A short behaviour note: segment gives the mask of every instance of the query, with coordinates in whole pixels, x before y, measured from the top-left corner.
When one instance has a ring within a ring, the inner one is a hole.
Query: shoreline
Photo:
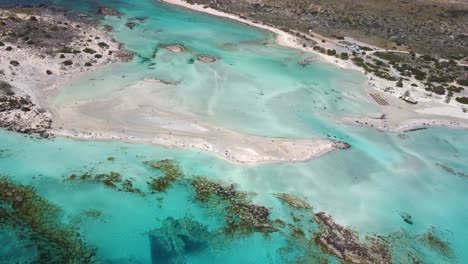
[[[158,0],[163,3],[214,16],[233,20],[239,23],[256,28],[263,29],[275,34],[275,43],[281,46],[298,50],[308,53],[314,54],[326,63],[330,63],[338,67],[343,70],[355,70],[366,76],[366,87],[369,100],[373,101],[370,95],[372,93],[377,93],[393,103],[390,107],[385,107],[380,105],[376,102],[383,115],[391,116],[392,121],[397,124],[388,126],[384,124],[379,131],[394,132],[399,132],[410,131],[415,129],[435,127],[443,127],[468,129],[468,114],[464,114],[464,116],[455,118],[450,114],[430,113],[436,108],[453,108],[450,110],[461,112],[460,106],[452,101],[446,104],[440,102],[444,99],[437,96],[431,97],[424,96],[424,91],[418,91],[417,99],[421,104],[416,106],[408,104],[399,99],[403,94],[403,90],[412,88],[409,83],[417,84],[418,87],[424,87],[423,83],[413,77],[399,92],[394,92],[390,93],[384,92],[386,88],[396,86],[394,82],[378,77],[373,74],[367,74],[364,69],[357,66],[350,60],[343,60],[319,52],[311,48],[302,46],[295,35],[291,34],[273,26],[268,25],[262,22],[241,17],[237,14],[233,14],[221,11],[198,4],[190,4],[183,0]],[[308,32],[314,36],[306,35],[307,39],[319,42],[324,39],[329,46],[330,42],[334,47],[339,46],[336,41],[321,35],[315,32]],[[338,118],[337,121],[341,121],[348,124],[365,123],[368,117],[350,117],[348,118]],[[368,44],[352,38],[344,38],[347,40],[376,49],[370,53],[380,51],[388,51],[377,46]],[[401,112],[402,108],[411,113],[411,118],[403,119],[393,112]],[[404,130],[397,123],[406,123]],[[425,114],[431,116],[430,118],[424,118]],[[443,116],[450,120],[442,120]],[[376,124],[369,126],[375,128]],[[420,107],[423,103],[426,107]],[[396,51],[398,52],[409,53],[402,51]],[[429,103],[434,105],[425,105]]]
[[[344,149],[344,143],[331,140],[318,138],[304,139],[290,139],[252,135],[227,129],[202,122],[194,115],[189,112],[178,112],[173,109],[160,106],[161,105],[150,96],[157,90],[172,89],[171,85],[150,79],[141,81],[115,93],[111,96],[97,100],[92,99],[70,104],[62,104],[52,105],[55,125],[52,131],[55,135],[92,140],[119,140],[131,142],[153,144],[175,148],[188,148],[205,151],[236,164],[243,165],[258,165],[263,164],[296,162],[314,159],[336,149]]]
[[[156,105],[131,97],[136,93],[141,93],[141,98],[149,98],[148,94],[152,88],[145,84],[155,85],[150,79],[134,85],[136,89],[129,88],[105,100],[99,101],[103,104],[98,106],[86,101],[65,107],[56,107],[45,99],[56,92],[62,84],[90,71],[122,60],[109,56],[104,57],[102,61],[88,68],[78,64],[64,70],[63,65],[57,66],[60,61],[53,57],[48,62],[45,58],[39,63],[33,58],[28,58],[30,67],[23,69],[23,75],[28,76],[28,72],[38,68],[43,71],[54,64],[54,77],[44,77],[40,80],[32,81],[27,77],[14,82],[15,86],[22,84],[21,90],[31,95],[35,101],[39,101],[51,111],[54,123],[48,131],[57,136],[86,140],[117,140],[134,143],[154,144],[170,148],[193,149],[207,152],[231,163],[246,166],[299,162],[315,159],[331,151],[343,148],[343,143],[326,139],[297,140],[257,136],[237,132],[207,124],[200,124],[196,118],[188,114],[180,114],[167,109],[161,109]],[[244,24],[269,31],[276,34],[275,40],[278,45],[318,55],[324,61],[337,65],[342,69],[364,71],[349,60],[345,61],[315,51],[298,44],[296,36],[271,26],[257,23],[234,15],[197,5],[192,5],[180,0],[163,0],[163,2],[183,7],[192,10],[235,20]],[[402,119],[392,113],[398,108],[403,108],[402,112],[410,111],[407,105],[400,100],[394,100],[395,96],[379,91],[398,107],[392,105],[392,109],[380,107],[383,113],[391,117],[390,121],[369,121],[364,117],[334,118],[339,122],[362,125],[367,122],[372,127],[390,132],[398,131],[398,123],[408,123],[403,130],[412,130],[420,128],[423,114],[412,111],[414,123],[409,119]],[[120,50],[120,46],[109,33],[93,27],[95,34],[102,33],[103,39],[107,39],[110,46],[106,49]],[[389,81],[367,76],[368,84],[365,89],[380,91],[376,86],[388,85]],[[467,124],[462,122],[465,126],[456,125],[449,120],[441,125],[468,128]],[[434,126],[433,118],[425,120],[423,125]],[[168,126],[160,120],[169,119],[176,127]],[[105,125],[95,121],[100,119],[115,122]],[[33,83],[39,91],[33,91],[29,86]],[[92,47],[99,51],[97,40]],[[164,88],[165,83],[157,82],[160,88]],[[150,107],[137,107],[143,104]]]
[[[358,67],[349,60],[342,60],[316,51],[311,48],[302,46],[297,40],[297,37],[276,27],[268,25],[259,21],[251,20],[247,18],[243,18],[235,14],[228,13],[198,4],[190,4],[182,0],[158,0],[164,3],[194,11],[199,12],[218,17],[230,19],[245,25],[265,30],[275,34],[275,43],[284,47],[302,51],[302,52],[311,53],[317,56],[324,61],[335,65],[344,70],[354,70],[364,74],[365,72],[363,69]],[[368,81],[371,86],[384,88],[384,86],[393,85],[393,82],[374,76],[370,77],[366,76]],[[334,41],[315,32],[309,32],[317,37],[305,36],[310,40],[318,42],[323,39],[332,44],[337,45]],[[370,47],[377,48],[378,47],[352,39],[353,41]]]
[[[7,72],[6,78],[11,74],[11,84],[14,89],[22,94],[29,94],[33,103],[48,110],[48,116],[37,115],[33,116],[23,114],[21,108],[1,113],[8,118],[3,122],[5,129],[31,134],[38,134],[43,137],[60,136],[88,140],[119,140],[129,142],[155,144],[166,147],[179,148],[189,148],[205,151],[229,162],[241,165],[258,165],[265,164],[299,162],[314,159],[338,148],[342,147],[341,143],[325,139],[293,140],[256,136],[237,132],[206,124],[201,125],[196,118],[187,114],[183,115],[153,106],[151,102],[141,102],[122,91],[123,98],[111,97],[101,102],[109,107],[101,109],[91,101],[80,104],[55,105],[49,99],[57,93],[63,84],[94,70],[114,63],[123,61],[130,52],[122,51],[122,46],[105,30],[92,25],[70,20],[63,14],[53,15],[44,10],[33,10],[39,21],[47,26],[66,22],[73,30],[73,34],[68,39],[62,35],[58,35],[67,41],[68,49],[65,53],[60,47],[49,47],[45,49],[34,46],[27,46],[23,49],[18,47],[21,40],[13,40],[4,44],[14,47],[11,51],[3,53],[0,59],[0,65],[7,67],[8,60],[16,60],[20,62],[14,73]],[[156,84],[163,88],[168,85],[162,81],[143,80],[141,89],[129,89],[135,92],[150,92]],[[29,20],[29,15],[21,13],[13,13],[22,21]],[[49,117],[39,129],[33,130],[41,120]],[[99,120],[115,120],[115,123],[103,124]],[[143,94],[142,98],[151,98],[151,94]],[[68,65],[63,64],[65,60],[74,60]],[[15,121],[18,111],[21,115],[21,119]],[[122,109],[108,110],[117,105]],[[84,38],[91,40],[80,44]],[[21,128],[11,127],[11,122]],[[3,13],[9,14],[10,10],[4,10]],[[140,103],[149,107],[139,107]],[[163,120],[170,120],[169,125]],[[98,58],[93,54],[101,54]],[[155,117],[154,110],[158,113]],[[92,65],[87,63],[93,61]]]
[[[334,142],[330,140],[322,139],[318,139],[313,141],[299,140],[288,140],[280,138],[270,139],[279,142],[283,141],[283,145],[293,146],[298,143],[309,144],[315,151],[305,156],[293,158],[265,157],[255,159],[250,155],[244,156],[244,160],[239,159],[239,156],[233,156],[235,150],[229,154],[222,155],[223,153],[217,150],[216,146],[212,145],[207,142],[201,142],[197,144],[191,144],[179,142],[175,143],[175,138],[170,134],[156,136],[153,139],[140,137],[101,133],[102,132],[85,132],[74,130],[67,130],[53,129],[52,132],[54,136],[76,140],[85,141],[97,141],[110,142],[114,141],[123,142],[130,144],[147,144],[170,149],[184,149],[196,151],[205,152],[213,156],[235,165],[247,167],[252,166],[260,166],[265,165],[298,163],[305,162],[316,159],[329,153],[336,150],[344,149],[344,143],[338,141]]]

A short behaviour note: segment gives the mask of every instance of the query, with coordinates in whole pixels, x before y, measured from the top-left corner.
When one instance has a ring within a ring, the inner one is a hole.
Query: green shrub
[[[331,50],[329,49],[325,52],[327,52],[327,55],[333,56],[336,55],[336,50]]]
[[[425,61],[429,61],[428,62],[432,61],[434,62],[438,62],[438,59],[435,58],[429,55],[424,55],[420,57]]]
[[[411,70],[412,74],[414,74],[415,79],[420,80],[424,80],[426,77],[426,73],[425,73],[418,69],[412,68]]]
[[[9,83],[4,81],[0,81],[0,92],[2,92],[7,95],[14,95],[14,93],[12,89],[12,85]]]
[[[460,87],[454,86],[453,85],[449,87],[446,89],[452,92],[459,93],[463,90],[465,89],[462,87]]]
[[[84,66],[89,67],[93,66],[92,65],[92,63],[90,62],[86,62],[84,65]]]
[[[343,52],[340,54],[340,58],[343,60],[348,60],[349,58],[349,54],[345,52]]]
[[[71,60],[66,60],[62,62],[63,65],[68,66],[73,65],[73,61]]]
[[[95,54],[94,57],[98,59],[104,57],[100,54]]]
[[[5,46],[5,44],[4,43],[0,41],[0,47]]]
[[[373,49],[369,47],[365,46],[359,46],[360,49],[364,51],[372,51]]]
[[[468,97],[457,97],[456,100],[458,102],[464,104],[468,104]]]
[[[60,49],[59,48],[58,53],[73,53],[74,50],[72,48],[66,47],[64,47]]]
[[[90,54],[95,54],[96,52],[96,51],[90,48],[87,48],[83,49],[83,52]]]
[[[54,73],[50,70],[46,70],[46,74],[48,75],[52,75]]]
[[[468,79],[461,79],[457,80],[457,82],[459,85],[468,86]]]
[[[10,63],[12,65],[16,67],[17,65],[18,67],[20,63],[19,62],[15,60],[11,60]]]
[[[403,82],[401,77],[397,82],[396,85],[398,87],[403,87]]]
[[[104,48],[105,49],[109,48],[109,45],[108,44],[103,42],[99,42],[98,45],[100,48]]]
[[[446,89],[442,86],[436,86],[432,88],[432,91],[437,94],[440,95],[444,95],[446,93]]]
[[[375,55],[380,58],[394,63],[390,63],[393,64],[396,62],[398,62],[402,61],[402,58],[400,54],[393,52],[376,52]]]
[[[439,83],[450,82],[452,81],[452,78],[448,76],[442,75],[432,75],[430,76],[429,76],[427,80],[431,82],[435,82]]]

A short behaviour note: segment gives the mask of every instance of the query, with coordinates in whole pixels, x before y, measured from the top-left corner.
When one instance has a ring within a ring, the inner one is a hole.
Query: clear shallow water
[[[276,46],[270,33],[245,26],[226,20],[194,13],[150,1],[139,1],[135,3],[117,3],[113,6],[123,13],[122,19],[108,18],[100,22],[114,26],[114,37],[128,49],[136,52],[137,56],[132,63],[112,65],[69,82],[53,102],[59,106],[101,97],[106,97],[145,78],[153,78],[179,82],[180,84],[158,92],[153,101],[159,107],[185,113],[195,114],[199,119],[212,124],[257,135],[303,138],[327,134],[319,128],[325,113],[347,115],[352,114],[357,115],[376,111],[376,107],[368,100],[363,89],[364,77],[356,72],[340,70],[335,66],[317,62],[305,67],[298,65],[301,61],[314,55]],[[214,64],[188,63],[199,54],[207,54],[221,59]],[[178,54],[171,53],[158,46],[164,44],[183,44],[190,52]],[[146,18],[145,22],[136,21],[137,25],[133,30],[124,25],[130,18]]]
[[[390,136],[367,130],[355,131],[366,135],[360,145],[365,147],[330,154],[321,159],[305,163],[244,168],[228,164],[206,154],[192,151],[165,149],[153,146],[127,144],[116,142],[87,142],[59,139],[52,141],[26,138],[20,135],[4,132],[0,133],[2,156],[0,160],[0,174],[11,176],[15,182],[33,185],[38,193],[61,209],[61,221],[79,226],[81,237],[90,244],[97,247],[98,257],[124,264],[131,258],[140,263],[150,263],[150,248],[148,232],[161,226],[163,221],[168,217],[179,219],[186,217],[206,225],[209,230],[216,230],[222,223],[222,218],[205,207],[195,202],[191,189],[179,184],[165,193],[142,198],[133,194],[118,192],[98,184],[83,183],[71,184],[62,180],[74,173],[80,175],[86,172],[93,174],[114,171],[135,179],[135,185],[144,189],[145,182],[156,173],[141,163],[146,160],[175,159],[188,176],[201,175],[220,180],[225,184],[236,183],[241,191],[255,192],[254,203],[266,206],[272,210],[272,217],[288,221],[290,211],[274,197],[273,193],[286,192],[298,195],[314,206],[314,212],[325,211],[334,216],[338,223],[355,227],[362,235],[370,233],[386,234],[406,229],[411,234],[422,234],[433,226],[448,240],[456,255],[456,260],[438,256],[435,262],[428,258],[429,263],[451,263],[457,260],[460,264],[467,257],[464,247],[464,239],[468,234],[465,224],[468,219],[468,198],[465,191],[468,186],[468,178],[451,174],[435,164],[444,164],[458,171],[466,173],[467,147],[456,143],[468,139],[464,131],[436,129]],[[276,233],[267,239],[259,234],[238,238],[226,244],[219,241],[211,241],[209,247],[186,259],[191,263],[206,263],[207,259],[215,258],[231,263],[283,263],[285,256],[277,250],[286,246],[287,237]],[[399,212],[407,212],[412,215],[415,224],[409,225],[403,222]],[[87,217],[85,213],[91,210],[99,211],[99,217]],[[110,156],[115,157],[113,161],[107,160]],[[161,202],[155,197],[163,197]]]
[[[303,68],[296,63],[309,56],[273,45],[270,34],[223,20],[192,13],[149,1],[105,1],[125,14],[121,20],[109,18],[102,22],[114,25],[116,39],[139,55],[132,63],[112,65],[71,82],[55,100],[60,104],[106,96],[144,78],[156,78],[182,82],[177,88],[167,91],[154,101],[166,107],[193,112],[208,122],[240,131],[263,135],[301,137],[332,135],[341,138],[353,146],[350,150],[331,153],[320,159],[304,163],[246,168],[228,164],[204,153],[114,142],[92,142],[57,139],[53,141],[32,139],[6,132],[0,132],[0,174],[9,176],[15,183],[32,185],[38,194],[60,208],[59,222],[76,226],[82,239],[97,249],[97,257],[107,263],[151,263],[151,234],[158,233],[176,234],[184,227],[174,228],[166,220],[171,217],[188,226],[193,220],[200,223],[208,230],[199,232],[200,238],[205,234],[213,238],[205,241],[208,245],[185,255],[187,263],[210,263],[220,261],[228,263],[291,263],[295,255],[317,247],[295,241],[285,232],[272,233],[268,239],[257,233],[230,239],[212,234],[223,225],[223,213],[196,202],[191,188],[178,183],[166,193],[150,195],[143,198],[137,195],[113,190],[100,184],[84,183],[74,184],[62,181],[72,174],[117,172],[126,177],[132,177],[136,186],[145,190],[147,181],[158,173],[141,163],[147,160],[173,159],[178,162],[187,176],[200,175],[219,180],[226,184],[236,183],[241,191],[256,192],[252,202],[268,207],[273,217],[297,226],[290,216],[291,210],[272,195],[279,192],[288,192],[303,198],[314,207],[314,212],[324,211],[331,214],[340,225],[352,226],[363,236],[370,233],[387,234],[404,230],[408,231],[407,246],[391,250],[396,255],[405,255],[407,248],[414,248],[427,263],[463,263],[468,261],[464,240],[468,235],[468,197],[466,193],[468,179],[456,172],[468,174],[468,147],[462,143],[468,140],[465,130],[433,129],[397,135],[389,135],[368,129],[337,125],[320,114],[358,114],[373,111],[374,107],[366,100],[362,87],[364,78],[357,73],[342,71],[332,66],[318,63]],[[25,259],[35,255],[34,245],[19,237],[17,230],[1,228],[0,241],[11,241],[8,247],[1,247],[0,256],[14,259],[20,256]],[[449,241],[455,256],[448,258],[434,252],[433,248],[420,247],[421,241],[410,237],[428,231],[433,225],[441,239]],[[99,1],[50,1],[76,12],[94,12]],[[155,59],[150,58],[157,44],[180,43],[191,49],[191,54],[172,54],[159,48]],[[189,59],[201,52],[220,57],[221,61],[210,65],[188,63]],[[147,17],[147,21],[130,30],[123,25],[129,17]],[[401,211],[412,215],[414,225],[405,224],[400,215]],[[304,216],[303,229],[315,228]]]

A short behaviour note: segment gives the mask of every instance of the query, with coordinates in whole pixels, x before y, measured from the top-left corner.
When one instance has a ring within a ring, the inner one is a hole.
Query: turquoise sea
[[[0,224],[0,263],[104,263],[340,263],[344,256],[327,248],[317,239],[333,232],[319,225],[316,213],[327,212],[337,224],[353,230],[362,245],[367,237],[379,238],[391,254],[391,263],[468,263],[466,245],[468,214],[468,132],[460,130],[437,128],[397,134],[387,134],[370,129],[336,124],[331,117],[338,115],[358,115],[379,110],[366,96],[364,75],[317,61],[304,67],[297,63],[314,55],[276,46],[270,33],[229,21],[192,12],[150,0],[128,1],[81,1],[61,0],[39,1],[0,1],[0,5],[46,3],[63,7],[72,12],[87,12],[94,14],[98,5],[110,6],[123,14],[121,18],[108,17],[100,19],[99,23],[112,25],[114,38],[137,54],[133,62],[110,65],[71,81],[52,101],[56,104],[66,104],[93,98],[105,97],[142,79],[153,78],[181,82],[175,88],[160,93],[153,101],[163,107],[191,113],[211,124],[250,134],[294,138],[336,137],[353,145],[349,150],[332,152],[316,160],[301,163],[243,167],[231,164],[200,151],[168,149],[156,146],[109,142],[77,141],[63,138],[39,139],[4,131],[0,131],[0,176]],[[269,210],[269,227],[251,228],[252,221],[241,219],[252,211],[250,205],[258,212],[265,208]],[[308,203],[311,208],[297,208],[277,198],[279,192],[293,195]],[[191,51],[181,54],[169,53],[157,45],[181,43]],[[200,175],[211,186],[209,198],[201,199],[203,193],[193,182]],[[189,63],[198,54],[212,55],[221,59],[213,64]],[[124,25],[131,18],[143,18],[132,31]],[[351,258],[345,258],[344,263],[352,263]],[[233,198],[233,193],[244,198]]]

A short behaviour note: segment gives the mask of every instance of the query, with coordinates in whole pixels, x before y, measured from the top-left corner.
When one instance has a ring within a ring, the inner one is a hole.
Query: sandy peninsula
[[[280,138],[274,138],[251,135],[226,129],[201,122],[197,116],[188,112],[176,112],[173,108],[161,107],[154,95],[165,89],[173,89],[172,85],[156,80],[144,80],[104,98],[79,101],[72,104],[52,104],[54,120],[56,127],[52,130],[54,134],[73,138],[99,140],[121,140],[129,142],[155,144],[167,147],[201,150],[210,153],[227,161],[242,165],[255,165],[277,163],[299,162],[316,158],[336,149],[345,149],[350,146],[344,143],[325,139],[309,140],[295,140]]]

